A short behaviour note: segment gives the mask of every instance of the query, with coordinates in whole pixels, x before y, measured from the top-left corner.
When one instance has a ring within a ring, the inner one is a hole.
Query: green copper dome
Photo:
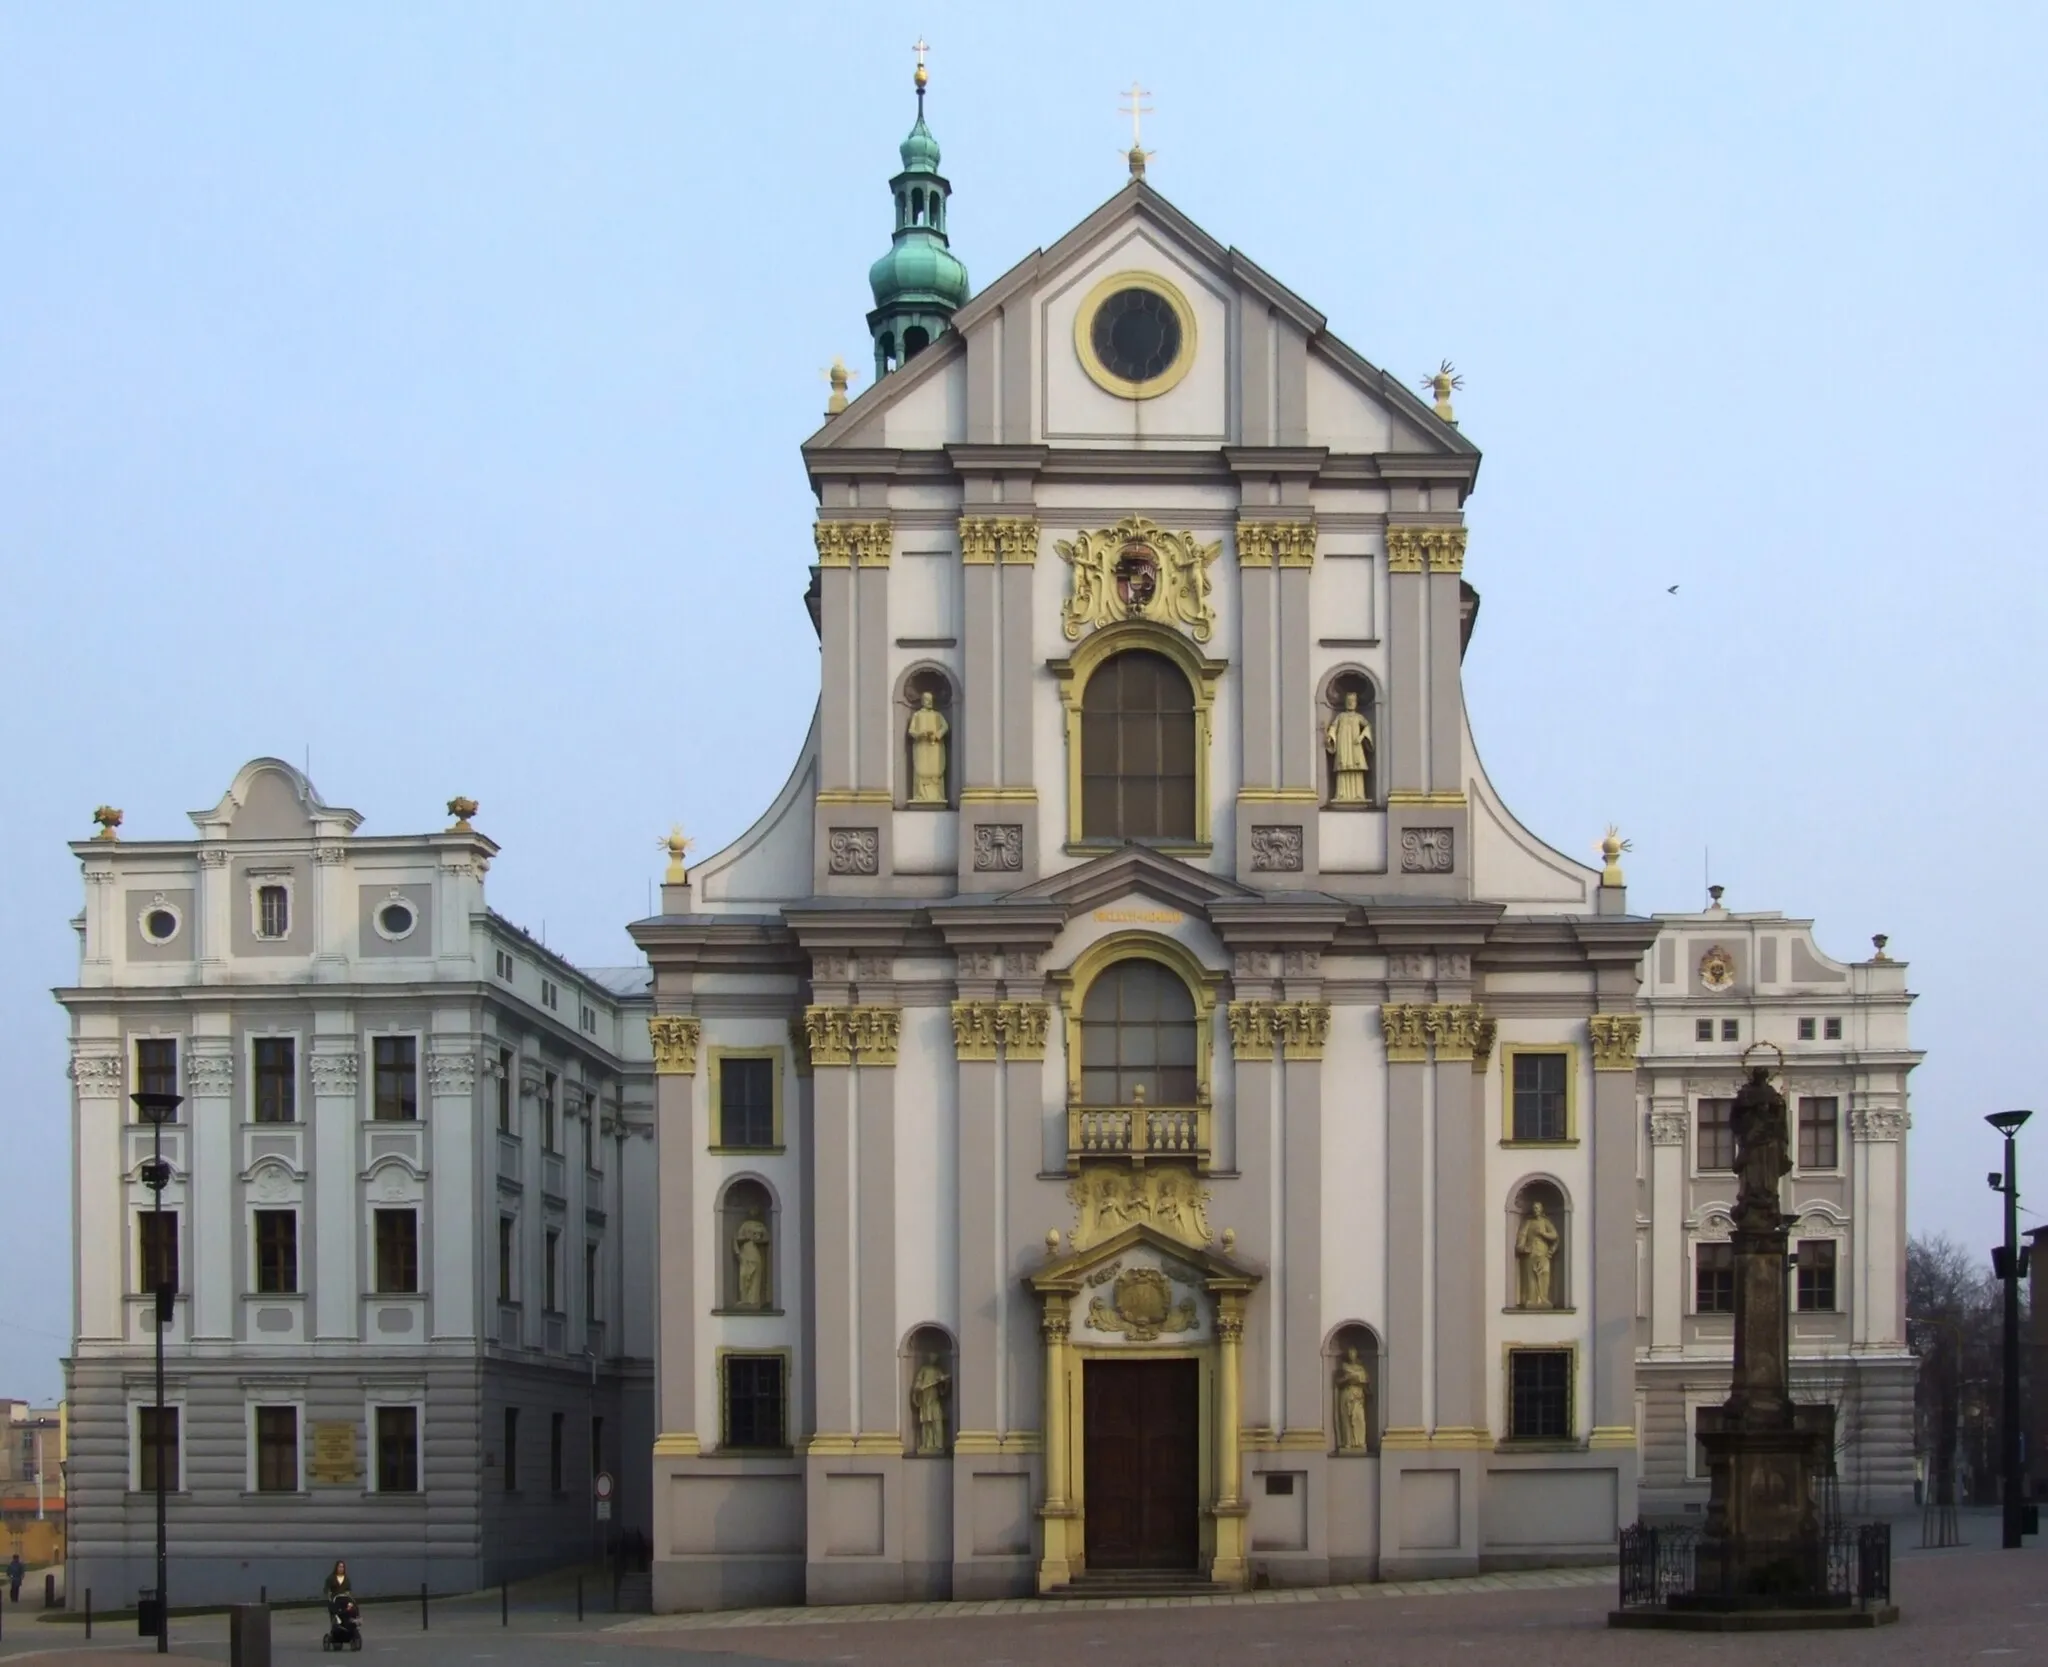
[[[946,230],[951,186],[939,172],[940,148],[924,117],[925,72],[920,64],[917,82],[918,114],[900,149],[902,169],[891,181],[895,212],[891,248],[870,267],[869,280],[875,304],[867,319],[875,341],[877,381],[945,334],[953,313],[967,300],[970,290],[967,270],[950,248]]]

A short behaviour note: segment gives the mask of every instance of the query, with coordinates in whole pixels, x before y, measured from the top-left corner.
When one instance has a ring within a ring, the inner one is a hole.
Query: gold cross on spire
[[[1153,113],[1153,107],[1143,101],[1151,96],[1136,80],[1124,96],[1126,101],[1119,106],[1121,112],[1131,116],[1133,131],[1133,141],[1127,155],[1131,176],[1135,179],[1144,177],[1146,160],[1156,153],[1143,150],[1141,139],[1141,119],[1144,114]]]
[[[928,82],[928,75],[925,64],[925,57],[930,48],[921,35],[912,48],[916,55],[916,65],[914,80],[917,91],[922,94]]]

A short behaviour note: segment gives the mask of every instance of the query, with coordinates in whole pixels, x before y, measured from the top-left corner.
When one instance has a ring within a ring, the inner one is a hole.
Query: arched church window
[[[904,192],[898,192],[896,200],[898,226],[908,225],[909,207],[908,193]]]
[[[1194,693],[1185,675],[1164,655],[1148,650],[1130,650],[1107,661],[1090,677],[1082,697],[1081,742],[1082,838],[1193,840],[1196,836],[1196,726]]]
[[[906,329],[903,340],[903,358],[906,362],[926,347],[929,343],[929,334],[923,327],[913,325]]]
[[[1184,1107],[1197,1103],[1197,1025],[1193,997],[1185,983],[1165,966],[1149,959],[1130,959],[1110,966],[1089,986],[1081,1009],[1081,1092],[1084,1105],[1109,1107],[1136,1105],[1140,1089],[1147,1105]]]
[[[1325,803],[1336,808],[1370,806],[1378,801],[1378,730],[1373,687],[1368,677],[1356,672],[1340,672],[1328,681],[1321,719],[1321,745],[1325,774]]]
[[[921,188],[913,190],[911,194],[912,210],[912,224],[919,224],[923,222],[925,213],[925,194]]]

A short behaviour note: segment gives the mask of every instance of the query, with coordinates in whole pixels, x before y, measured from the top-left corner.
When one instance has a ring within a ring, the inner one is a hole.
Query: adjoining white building
[[[255,759],[185,840],[121,840],[110,812],[99,837],[74,844],[86,882],[77,983],[56,993],[71,1019],[76,1333],[69,1378],[71,1586],[116,1602],[153,1583],[155,1467],[168,1469],[171,1597],[179,1604],[316,1592],[335,1556],[348,1557],[359,1590],[463,1590],[589,1555],[600,1542],[591,1482],[600,1465],[620,1482],[612,1528],[647,1526],[650,1428],[652,1167],[644,970],[578,970],[488,909],[484,875],[498,847],[470,826],[468,801],[443,833],[371,837],[285,762]],[[162,1142],[173,1172],[159,1228],[139,1172],[153,1141],[127,1096],[145,1088],[185,1096]],[[153,1285],[173,1283],[164,1429],[153,1419]]]
[[[1730,912],[1715,886],[1713,907],[1694,914],[1658,914],[1659,936],[1642,969],[1643,1050],[1638,1076],[1643,1138],[1638,1160],[1638,1224],[1642,1278],[1637,1335],[1637,1425],[1642,1442],[1641,1509],[1647,1516],[1704,1512],[1709,1474],[1694,1435],[1699,1410],[1726,1399],[1732,1360],[1732,1106],[1744,1054],[1773,1068],[1790,1102],[1795,1166],[1784,1187],[1784,1208],[1794,1215],[1791,1346],[1794,1395],[1836,1406],[1836,1507],[1847,1513],[1883,1513],[1912,1504],[1916,1362],[1905,1337],[1907,1076],[1923,1056],[1909,1046],[1906,965],[1887,956],[1880,937],[1869,960],[1843,964],[1818,949],[1812,923],[1771,912]]]

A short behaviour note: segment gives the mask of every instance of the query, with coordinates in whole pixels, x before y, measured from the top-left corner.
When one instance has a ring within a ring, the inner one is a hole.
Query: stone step
[[[1070,1582],[1044,1594],[1051,1599],[1105,1599],[1143,1597],[1182,1597],[1219,1595],[1225,1591],[1199,1570],[1088,1570],[1073,1576]]]

